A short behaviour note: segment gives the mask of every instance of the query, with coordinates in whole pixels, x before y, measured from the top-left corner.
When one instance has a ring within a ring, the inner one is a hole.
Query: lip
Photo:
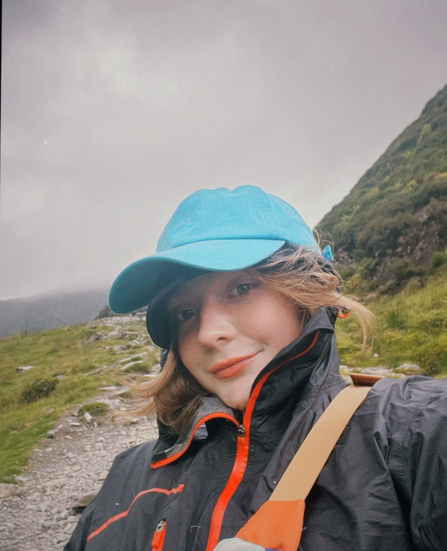
[[[210,373],[211,373],[218,378],[223,379],[230,378],[236,375],[243,370],[247,366],[250,361],[256,354],[252,354],[247,356],[232,358],[228,360],[222,361],[214,365],[210,369]]]

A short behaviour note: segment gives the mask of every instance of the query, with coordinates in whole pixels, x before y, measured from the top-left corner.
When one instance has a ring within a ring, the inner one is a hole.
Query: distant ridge
[[[108,290],[89,290],[51,294],[43,294],[25,298],[0,301],[0,337],[12,335],[17,332],[22,332],[49,329],[86,322],[95,318],[107,303]]]
[[[359,278],[369,282],[370,290],[393,290],[414,275],[423,274],[430,266],[435,254],[441,254],[447,246],[447,85],[426,104],[419,118],[407,127],[391,144],[380,158],[360,179],[348,195],[325,216],[317,227],[322,239],[335,243],[335,256],[347,278],[357,273]]]

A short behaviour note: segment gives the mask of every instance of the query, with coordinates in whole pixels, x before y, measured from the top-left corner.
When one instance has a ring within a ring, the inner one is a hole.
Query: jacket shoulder
[[[398,436],[403,439],[410,429],[414,429],[417,422],[429,425],[447,420],[447,379],[436,379],[420,376],[410,376],[400,379],[385,378],[380,380],[373,386],[364,402],[360,407],[355,417],[366,415],[374,417],[376,426],[383,424],[386,428],[389,437]],[[426,429],[427,435],[431,432],[427,425]]]
[[[400,379],[385,378],[378,381],[372,388],[365,402],[370,406],[375,406],[381,412],[391,416],[391,420],[401,409],[408,411],[412,409],[424,408],[430,403],[438,402],[441,404],[447,400],[447,379],[437,379],[421,376],[410,376]]]

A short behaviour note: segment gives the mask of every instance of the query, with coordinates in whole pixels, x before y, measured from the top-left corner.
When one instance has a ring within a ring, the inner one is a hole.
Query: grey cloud
[[[152,251],[161,230],[178,201],[200,187],[234,186],[246,183],[257,184],[295,204],[310,224],[315,225],[334,203],[338,203],[395,136],[420,113],[424,105],[447,81],[447,11],[442,0],[397,0],[393,2],[348,0],[342,4],[327,0],[299,3],[289,0],[175,0],[93,0],[89,2],[49,0],[5,0],[3,13],[2,220],[1,236],[0,299],[61,286],[91,282],[107,284],[125,264]]]

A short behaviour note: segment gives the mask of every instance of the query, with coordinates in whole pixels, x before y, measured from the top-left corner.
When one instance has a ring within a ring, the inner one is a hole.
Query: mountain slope
[[[70,293],[52,294],[45,294],[19,299],[0,301],[0,337],[11,335],[18,331],[30,331],[55,328],[84,322],[95,318],[107,302],[107,290],[91,290],[89,291],[79,291]]]
[[[393,290],[412,276],[423,273],[437,257],[433,254],[444,251],[447,244],[447,85],[435,97],[428,102],[419,118],[407,127],[391,144],[382,156],[364,175],[344,200],[333,208],[319,224],[318,230],[323,240],[335,243],[335,256],[347,277],[357,271],[360,278],[368,281],[370,289]]]

